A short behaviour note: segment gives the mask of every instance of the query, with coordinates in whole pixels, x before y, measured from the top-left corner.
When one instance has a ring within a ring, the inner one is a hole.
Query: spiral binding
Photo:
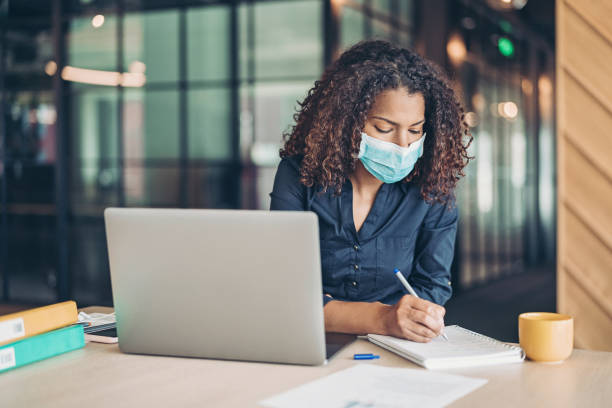
[[[455,326],[458,328],[474,336],[475,336],[479,337],[488,342],[494,343],[495,344],[499,344],[507,348],[517,351],[523,351],[520,347],[512,345],[502,342],[490,337],[484,335],[459,326]]]

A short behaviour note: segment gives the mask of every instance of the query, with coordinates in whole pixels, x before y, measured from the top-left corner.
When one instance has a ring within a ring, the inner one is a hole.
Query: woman
[[[286,138],[271,195],[271,210],[315,211],[319,221],[325,325],[326,331],[385,334],[425,343],[441,333],[445,310],[442,306],[451,295],[450,268],[453,256],[458,213],[454,200],[454,188],[470,158],[467,153],[471,137],[463,120],[463,111],[442,73],[431,63],[410,50],[396,47],[385,41],[362,41],[343,53],[314,84],[294,117],[296,124]],[[408,296],[394,273],[395,267],[399,269],[420,297]]]

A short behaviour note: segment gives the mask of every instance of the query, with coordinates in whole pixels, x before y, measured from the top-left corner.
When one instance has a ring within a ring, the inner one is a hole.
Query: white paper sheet
[[[263,406],[273,408],[367,408],[394,408],[416,406],[420,408],[445,406],[485,384],[488,380],[423,370],[402,368],[392,368],[365,363],[335,373],[264,400],[259,403]]]
[[[89,326],[95,326],[107,324],[116,323],[116,318],[114,312],[108,314],[102,313],[90,313],[90,314],[83,312],[79,312],[78,317],[78,323],[88,323]]]

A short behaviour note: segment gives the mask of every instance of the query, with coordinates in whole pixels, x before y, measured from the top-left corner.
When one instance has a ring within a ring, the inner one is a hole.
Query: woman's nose
[[[402,147],[407,147],[411,144],[418,140],[420,135],[416,135],[412,133],[408,130],[399,133],[399,140],[397,144],[401,146]]]

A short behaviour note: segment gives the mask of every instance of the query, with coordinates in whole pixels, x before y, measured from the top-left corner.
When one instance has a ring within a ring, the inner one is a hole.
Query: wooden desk
[[[60,407],[64,408],[103,407],[257,407],[257,401],[356,364],[376,364],[397,367],[421,368],[398,356],[360,339],[340,351],[326,366],[313,367],[200,359],[133,355],[120,353],[117,345],[89,343],[82,349],[0,374],[0,407]],[[498,407],[597,407],[612,406],[612,353],[574,350],[572,356],[562,364],[525,363],[476,368],[445,370],[445,372],[489,379],[486,385],[454,403],[453,407],[493,406]],[[381,356],[381,360],[367,361],[353,361],[352,354],[374,352]]]

